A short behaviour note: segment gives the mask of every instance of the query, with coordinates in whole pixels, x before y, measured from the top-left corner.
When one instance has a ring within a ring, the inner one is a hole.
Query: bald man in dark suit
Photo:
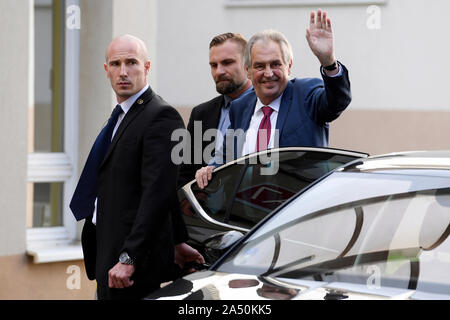
[[[203,256],[183,242],[187,239],[187,232],[176,199],[177,166],[171,160],[171,151],[175,142],[171,140],[172,131],[185,127],[178,112],[153,91],[146,82],[150,66],[145,45],[141,40],[133,36],[126,35],[115,38],[110,44],[106,53],[105,72],[117,97],[117,105],[108,123],[95,142],[82,173],[71,203],[71,208],[77,220],[85,219],[82,235],[82,244],[88,278],[97,280],[98,299],[140,299],[160,287],[161,282],[172,280],[175,260],[181,264],[188,261],[204,262]]]

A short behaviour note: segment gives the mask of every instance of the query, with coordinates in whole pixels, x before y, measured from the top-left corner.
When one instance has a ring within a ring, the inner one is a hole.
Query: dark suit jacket
[[[191,137],[190,151],[191,150],[189,163],[183,163],[180,168],[180,173],[178,181],[178,187],[182,187],[188,182],[194,179],[197,170],[208,164],[210,157],[204,161],[203,156],[203,150],[211,143],[216,141],[203,141],[203,136],[206,130],[211,129],[217,129],[218,127],[221,113],[221,109],[224,104],[224,96],[220,95],[212,99],[193,108],[190,117],[187,128],[187,129]],[[194,145],[194,139],[197,139],[199,146],[201,140],[201,150],[197,150],[197,152],[201,152],[201,163],[195,164],[194,151],[195,153]],[[201,136],[194,136],[194,121],[201,121],[202,125]]]
[[[159,286],[161,282],[169,280],[174,266],[174,244],[187,240],[187,233],[178,205],[176,197],[177,166],[171,161],[171,151],[175,143],[171,141],[171,135],[174,129],[185,128],[179,113],[149,88],[134,104],[124,118],[113,139],[99,170],[99,186],[97,202],[97,224],[93,226],[90,218],[86,219],[82,237],[86,268],[89,277],[97,279],[99,299],[128,298],[140,298]],[[127,252],[137,265],[133,277],[134,285],[126,289],[109,289],[108,284],[108,272],[117,262],[122,251]]]
[[[279,147],[298,146],[308,146],[327,147],[329,138],[329,127],[328,123],[334,120],[344,111],[351,101],[350,83],[347,69],[342,64],[342,76],[332,77],[323,76],[323,81],[317,78],[293,79],[289,81],[282,97],[276,127],[279,131]],[[243,134],[236,136],[233,150],[229,146],[225,146],[224,159],[230,151],[234,153],[233,158],[240,157],[245,136],[255,109],[257,98],[254,90],[248,94],[232,102],[230,109],[230,129],[242,129]]]

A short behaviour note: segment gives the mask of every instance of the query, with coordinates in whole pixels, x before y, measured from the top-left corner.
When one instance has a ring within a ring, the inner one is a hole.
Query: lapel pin
[[[140,99],[136,102],[140,105],[143,104],[144,101],[141,99]]]

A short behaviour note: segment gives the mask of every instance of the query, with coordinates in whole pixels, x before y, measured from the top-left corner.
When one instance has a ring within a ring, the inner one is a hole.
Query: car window
[[[294,195],[320,177],[334,169],[357,158],[354,156],[329,152],[303,151],[280,151],[277,156],[266,163],[256,156],[249,157],[245,163],[237,163],[216,172],[209,184],[204,190],[200,190],[195,183],[190,187],[205,213],[215,220],[223,223],[248,229],[252,227],[272,211]]]
[[[450,188],[445,188],[382,196],[348,203],[319,211],[307,216],[288,222],[262,234],[256,233],[232,252],[216,269],[222,272],[247,273],[265,276],[322,281],[337,283],[342,282],[360,284],[382,291],[386,288],[396,288],[417,290],[414,297],[420,298],[444,294],[450,297],[450,239]]]
[[[292,200],[283,210],[283,214],[276,215],[261,228],[256,232],[263,233],[300,217],[328,208],[356,201],[394,194],[398,194],[416,191],[432,189],[444,188],[449,186],[449,179],[445,176],[439,176],[440,172],[446,170],[435,170],[437,176],[432,176],[429,171],[427,176],[411,170],[409,175],[401,174],[385,173],[381,171],[374,173],[336,172],[315,184],[305,193]]]

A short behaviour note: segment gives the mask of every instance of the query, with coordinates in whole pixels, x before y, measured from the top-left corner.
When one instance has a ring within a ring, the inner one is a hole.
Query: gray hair
[[[251,58],[251,50],[253,46],[256,42],[261,41],[266,42],[270,40],[276,42],[280,46],[282,54],[283,62],[288,65],[291,60],[293,59],[293,55],[292,48],[290,44],[286,38],[281,32],[274,30],[265,30],[255,34],[255,35],[251,37],[247,44],[244,56],[244,62],[247,67],[250,68],[252,63]]]

